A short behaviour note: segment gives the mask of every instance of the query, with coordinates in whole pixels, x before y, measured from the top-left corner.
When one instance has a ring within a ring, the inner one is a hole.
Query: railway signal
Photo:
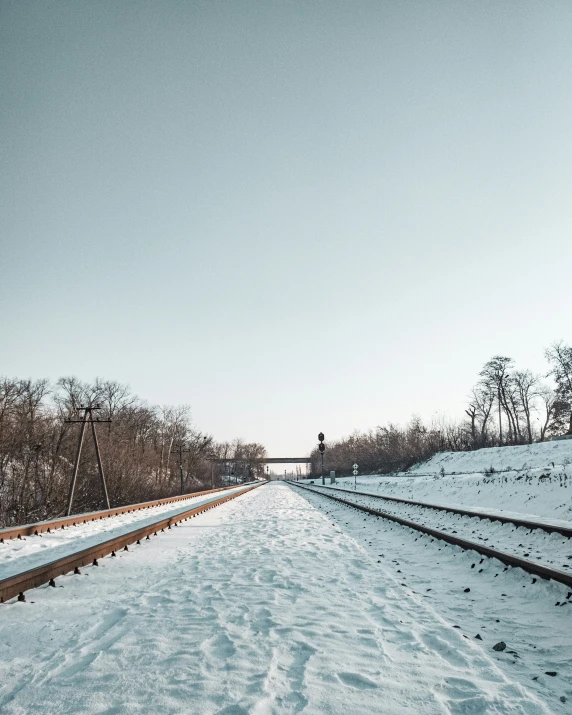
[[[354,463],[352,469],[353,467],[354,483],[354,489],[357,489],[357,482],[358,468],[358,464],[356,463]]]
[[[319,432],[318,437],[319,443],[318,447],[321,457],[321,470],[322,482],[324,475],[324,455],[325,447],[324,442],[325,436],[323,432]]]

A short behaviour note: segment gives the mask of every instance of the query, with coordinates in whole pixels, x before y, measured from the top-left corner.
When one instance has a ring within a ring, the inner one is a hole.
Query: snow
[[[49,533],[45,532],[20,539],[12,539],[0,544],[0,579],[7,578],[17,573],[34,568],[48,562],[129,532],[136,528],[141,528],[156,521],[160,517],[173,516],[188,510],[189,508],[202,505],[239,491],[248,487],[237,487],[207,497],[203,495],[107,518],[56,530]]]
[[[504,469],[511,470],[546,469],[552,466],[559,467],[566,467],[572,464],[572,440],[559,440],[525,445],[485,448],[468,452],[440,452],[428,461],[413,468],[411,472],[436,472],[443,467],[446,472],[454,473],[483,472],[492,465],[497,470]]]
[[[569,713],[572,696],[572,602],[568,597],[569,589],[558,583],[536,579],[519,569],[505,568],[504,564],[461,549],[392,522],[357,512],[314,493],[303,491],[305,498],[312,504],[326,510],[331,519],[347,533],[352,533],[363,547],[377,559],[378,568],[385,568],[387,577],[395,578],[404,589],[403,600],[421,600],[451,627],[474,643],[477,634],[483,639],[478,642],[509,678],[515,678],[526,687],[532,689],[553,713]],[[492,652],[492,646],[501,641],[508,645],[503,653]],[[527,705],[523,712],[534,712],[532,705]],[[546,672],[557,672],[557,677],[546,676]],[[466,712],[451,706],[450,712]],[[473,712],[489,712],[489,708],[477,709]]]
[[[472,452],[442,452],[408,472],[396,476],[362,475],[357,476],[357,490],[449,506],[480,509],[490,512],[535,520],[544,520],[548,523],[572,526],[572,440],[566,440],[521,446],[483,449]],[[337,485],[347,488],[354,488],[354,477],[337,478]],[[493,466],[494,473],[484,473]],[[446,476],[440,476],[442,467]]]
[[[570,539],[557,533],[549,533],[497,522],[484,521],[476,517],[470,518],[456,514],[428,509],[421,507],[382,500],[378,498],[355,494],[350,490],[339,490],[328,487],[315,486],[319,490],[346,499],[352,502],[407,519],[432,528],[502,551],[563,571],[572,571],[572,543]]]
[[[548,581],[534,584],[516,568],[506,572],[491,560],[485,560],[482,573],[470,568],[474,555],[427,539],[403,527],[358,513],[316,494],[273,482],[207,512],[113,559],[102,559],[99,566],[57,579],[57,588],[41,587],[29,593],[26,603],[13,601],[0,607],[0,637],[4,646],[0,670],[0,711],[7,715],[42,713],[216,713],[228,715],[393,713],[568,713],[572,690],[570,675],[572,607],[554,607],[554,602],[566,601],[566,589]],[[491,650],[500,639],[509,645],[503,653]]]

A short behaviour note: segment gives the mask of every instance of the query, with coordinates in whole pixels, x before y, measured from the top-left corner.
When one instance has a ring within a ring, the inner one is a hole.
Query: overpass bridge
[[[250,458],[247,457],[243,458],[212,458],[208,461],[221,464],[238,463],[261,464],[310,464],[313,460],[309,457],[288,457],[280,458],[276,457],[260,458]]]
[[[250,472],[251,468],[257,465],[280,464],[304,464],[308,465],[312,463],[311,457],[279,457],[249,458],[211,458],[211,474],[212,484],[214,487],[214,470],[215,464],[221,465],[228,470],[231,465],[233,474],[236,468],[239,471]]]

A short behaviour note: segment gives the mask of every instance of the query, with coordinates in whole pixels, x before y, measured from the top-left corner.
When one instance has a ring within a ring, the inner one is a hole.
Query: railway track
[[[174,515],[163,517],[151,523],[67,555],[54,559],[34,568],[23,571],[0,580],[0,604],[17,596],[19,601],[25,601],[25,591],[48,583],[55,587],[55,579],[69,572],[80,573],[79,569],[87,565],[98,566],[98,560],[108,555],[115,556],[117,551],[124,550],[128,551],[131,544],[141,545],[141,541],[168,529],[252,490],[260,486],[266,482],[258,482],[241,490],[190,508]]]
[[[109,509],[57,518],[30,524],[11,527],[0,529],[0,544],[16,538],[21,539],[26,536],[38,535],[42,533],[47,533],[70,526],[76,526],[93,521],[130,513],[141,510],[186,500],[197,497],[227,491],[231,489],[236,489],[238,485],[197,492],[145,502],[122,506]]]
[[[435,538],[460,547],[466,550],[471,550],[490,558],[495,558],[507,566],[520,568],[533,575],[545,579],[551,579],[572,588],[572,574],[561,570],[552,568],[543,564],[472,541],[419,523],[393,514],[372,508],[296,482],[289,482],[290,484],[371,515],[389,520]],[[375,496],[366,493],[367,497]]]
[[[568,528],[560,525],[555,525],[542,522],[537,522],[516,517],[499,515],[493,514],[479,510],[474,510],[464,509],[395,497],[333,487],[326,485],[315,485],[321,489],[325,489],[342,492],[353,495],[357,495],[394,502],[446,512],[459,515],[472,517],[505,523],[509,523],[519,527],[523,527],[531,530],[536,529],[540,529],[549,533],[557,533],[572,539],[572,528]]]

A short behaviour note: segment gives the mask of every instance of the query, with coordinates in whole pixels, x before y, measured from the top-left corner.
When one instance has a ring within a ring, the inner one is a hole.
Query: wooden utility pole
[[[184,491],[183,464],[182,459],[183,453],[189,453],[191,450],[188,448],[183,450],[183,445],[181,442],[175,450],[171,450],[171,454],[178,454],[179,456],[180,483],[180,494],[183,495]]]
[[[109,509],[110,505],[97,437],[95,426],[95,422],[102,423],[111,423],[112,419],[103,420],[97,419],[93,420],[93,411],[101,409],[100,405],[94,406],[89,405],[75,408],[77,412],[84,411],[82,419],[68,419],[64,421],[67,423],[80,423],[81,427],[74,465],[70,483],[66,513],[66,517],[71,514],[74,493],[85,433],[85,429],[88,423],[90,423],[94,444],[103,497],[106,508]]]

